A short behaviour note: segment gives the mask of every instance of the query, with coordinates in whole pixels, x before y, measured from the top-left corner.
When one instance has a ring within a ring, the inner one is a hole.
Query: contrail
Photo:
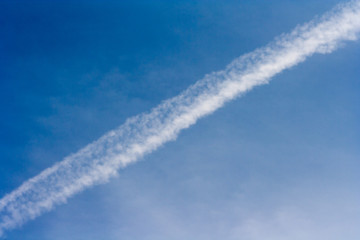
[[[118,170],[136,161],[144,155],[153,151],[168,141],[175,140],[180,131],[196,123],[198,119],[212,113],[229,101],[239,96],[257,86],[265,84],[275,75],[301,62],[315,53],[329,53],[336,49],[343,41],[356,40],[360,29],[360,0],[356,0],[344,4],[338,5],[335,9],[318,19],[296,28],[289,34],[281,36],[268,45],[236,59],[223,70],[209,74],[179,95],[164,102],[149,112],[131,118],[118,128],[109,132],[98,140],[90,144],[34,177],[25,182],[18,188],[3,197],[0,201],[0,237],[7,230],[15,228],[45,212],[50,211],[55,205],[66,202],[69,197],[93,185],[105,182],[111,177],[117,174]]]

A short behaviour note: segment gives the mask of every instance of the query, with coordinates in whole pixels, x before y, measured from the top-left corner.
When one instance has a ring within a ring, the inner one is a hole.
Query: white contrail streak
[[[25,182],[18,188],[3,197],[0,201],[0,236],[7,230],[14,228],[52,209],[55,205],[66,202],[68,198],[90,186],[107,181],[111,177],[117,174],[118,170],[137,160],[167,142],[176,138],[180,131],[194,124],[198,119],[211,113],[221,107],[227,102],[237,97],[256,86],[268,83],[269,79],[278,73],[299,63],[315,53],[329,53],[338,47],[341,42],[349,40],[356,40],[360,27],[360,0],[356,0],[339,6],[321,18],[296,28],[289,34],[281,36],[271,44],[236,59],[222,71],[212,73],[207,75],[178,96],[164,102],[149,112],[129,119],[120,127],[106,134],[98,140],[90,144],[74,154],[67,157],[62,161],[45,170],[38,175]]]

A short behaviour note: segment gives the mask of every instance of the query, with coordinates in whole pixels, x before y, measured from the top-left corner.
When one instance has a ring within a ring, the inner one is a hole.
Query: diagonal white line
[[[299,63],[315,53],[329,53],[336,49],[342,41],[356,40],[360,29],[360,0],[340,5],[320,19],[296,28],[290,34],[284,35],[268,45],[236,59],[222,71],[212,73],[207,75],[178,96],[164,102],[149,112],[129,119],[118,128],[106,134],[98,140],[90,144],[77,152],[25,182],[21,186],[5,196],[0,201],[0,237],[7,230],[14,228],[50,210],[57,204],[64,203],[71,196],[93,185],[105,182],[111,177],[117,174],[117,171],[131,163],[135,162],[145,154],[152,152],[165,143],[176,138],[180,131],[196,123],[198,119],[212,113],[229,101],[259,85],[266,84],[274,75]]]

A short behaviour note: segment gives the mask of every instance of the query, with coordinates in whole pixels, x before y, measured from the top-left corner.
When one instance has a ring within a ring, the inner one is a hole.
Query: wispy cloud
[[[105,182],[111,177],[117,174],[118,170],[136,161],[144,155],[153,151],[165,143],[175,139],[180,131],[196,123],[198,119],[212,113],[229,101],[259,85],[266,84],[271,77],[301,62],[315,53],[329,53],[334,50],[344,41],[357,39],[357,35],[360,30],[360,1],[352,1],[348,3],[340,5],[323,17],[296,28],[289,34],[281,36],[273,42],[266,46],[236,59],[222,71],[212,73],[207,75],[178,96],[165,101],[151,111],[129,119],[120,127],[106,134],[98,140],[92,143],[58,163],[25,182],[17,189],[3,197],[0,201],[0,236],[7,230],[14,228],[52,209],[55,205],[66,202],[69,197],[93,185]]]

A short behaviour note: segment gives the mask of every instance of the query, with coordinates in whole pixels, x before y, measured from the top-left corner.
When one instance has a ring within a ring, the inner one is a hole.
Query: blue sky
[[[176,141],[168,143],[139,162],[120,171],[119,176],[110,180],[107,184],[96,186],[69,199],[67,204],[62,205],[6,235],[7,239],[130,239],[160,240],[165,239],[242,239],[246,240],[269,239],[354,239],[360,235],[360,193],[359,186],[360,133],[359,82],[360,44],[355,42],[345,45],[330,55],[315,55],[303,63],[276,76],[270,84],[257,88],[227,105],[180,134]],[[175,96],[209,72],[220,70],[235,58],[266,44],[279,35],[331,9],[338,1],[288,1],[212,1],[203,1],[41,1],[0,1],[0,99],[1,103],[0,134],[0,191],[1,197],[16,188],[23,182],[121,124],[130,117],[148,110],[170,97]]]

